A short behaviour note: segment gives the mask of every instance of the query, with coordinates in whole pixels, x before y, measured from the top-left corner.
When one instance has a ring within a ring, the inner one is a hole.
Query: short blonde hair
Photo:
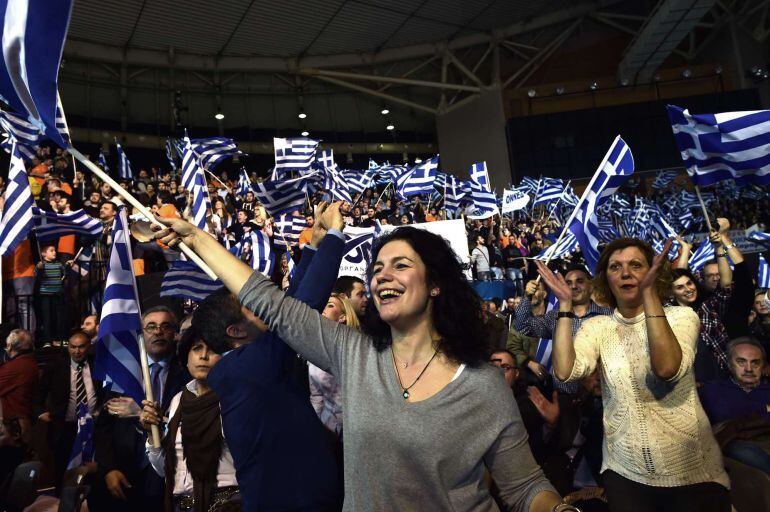
[[[342,304],[342,308],[346,318],[346,325],[356,329],[360,329],[360,323],[358,317],[354,308],[352,304],[345,294],[339,293],[332,293],[330,297],[338,300]]]

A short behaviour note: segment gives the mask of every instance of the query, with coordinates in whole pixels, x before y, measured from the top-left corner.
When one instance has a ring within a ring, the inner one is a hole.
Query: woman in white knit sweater
[[[559,300],[559,315],[554,337],[552,361],[556,376],[563,381],[576,381],[588,376],[599,364],[602,375],[605,435],[603,445],[602,479],[611,512],[663,512],[688,510],[730,512],[729,481],[724,470],[720,452],[698,398],[692,368],[700,324],[697,314],[688,307],[662,307],[662,301],[670,287],[670,274],[665,256],[671,244],[670,239],[658,257],[649,245],[639,240],[624,238],[611,242],[603,251],[596,268],[595,289],[600,298],[615,308],[612,316],[600,316],[587,320],[573,338],[571,327],[571,290],[561,275],[555,275],[538,261],[538,271]]]

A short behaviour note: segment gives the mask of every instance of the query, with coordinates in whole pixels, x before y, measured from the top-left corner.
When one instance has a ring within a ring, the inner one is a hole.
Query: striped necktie
[[[84,381],[83,372],[84,364],[80,363],[77,367],[76,372],[76,404],[87,403],[87,394],[85,385]]]

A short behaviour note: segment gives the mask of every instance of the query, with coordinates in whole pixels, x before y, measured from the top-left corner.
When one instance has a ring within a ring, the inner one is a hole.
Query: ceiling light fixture
[[[530,89],[527,94],[528,94],[529,98],[533,98],[536,96],[537,92],[535,89]]]
[[[423,161],[420,157],[416,157],[414,161],[417,164],[419,164],[423,162]]]
[[[214,115],[215,120],[220,120],[220,121],[224,119],[225,118],[224,114],[220,111]]]
[[[307,114],[303,111],[302,111],[298,114],[298,118],[300,119],[304,119],[307,118]]]
[[[395,126],[392,124],[390,124],[386,126],[386,130],[391,131],[395,129]]]
[[[307,131],[302,131],[301,134],[304,138],[305,137],[309,136],[309,132]]]
[[[389,109],[385,108],[384,107],[381,111],[381,114],[384,115],[388,115],[390,113]]]
[[[589,85],[589,89],[592,91],[596,91],[598,88],[599,87],[597,82],[593,82]]]
[[[685,69],[682,73],[682,77],[686,79],[688,79],[692,77],[692,71],[689,69]]]
[[[558,86],[555,91],[557,95],[561,95],[565,93],[565,87],[563,86]]]

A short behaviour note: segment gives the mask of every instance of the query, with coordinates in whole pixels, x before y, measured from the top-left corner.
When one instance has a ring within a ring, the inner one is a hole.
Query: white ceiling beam
[[[404,78],[382,76],[320,69],[305,68],[297,70],[297,74],[308,76],[318,76],[331,77],[352,80],[361,80],[396,84],[410,86],[418,86],[450,90],[459,90],[471,92],[479,92],[480,88],[476,86],[437,82]]]
[[[447,50],[446,54],[451,62],[464,74],[472,81],[476,83],[480,87],[484,87],[485,85],[481,80],[460,61],[451,51]]]

